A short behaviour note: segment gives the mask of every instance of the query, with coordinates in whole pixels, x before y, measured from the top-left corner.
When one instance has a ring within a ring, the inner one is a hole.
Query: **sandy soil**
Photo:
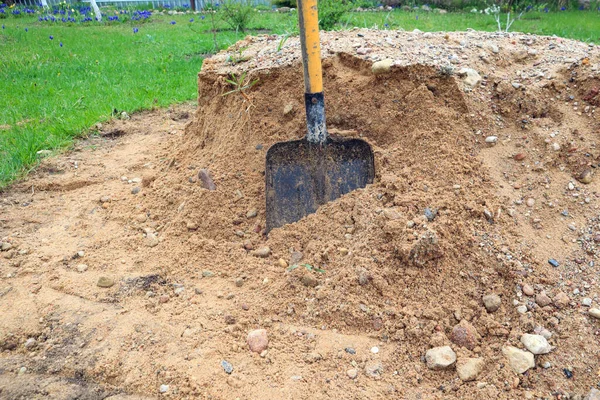
[[[320,208],[317,213],[265,235],[264,161],[266,150],[276,142],[300,138],[304,133],[302,74],[293,38],[277,53],[278,39],[266,36],[241,43],[251,60],[231,65],[233,50],[208,60],[199,76],[199,104],[143,113],[107,124],[69,153],[45,160],[35,172],[0,195],[0,305],[0,397],[10,399],[279,398],[301,399],[332,398],[474,399],[583,398],[600,382],[600,320],[591,317],[600,300],[596,247],[600,239],[598,162],[599,48],[557,38],[473,33],[432,34],[362,31],[324,34],[323,49],[328,125],[332,134],[366,139],[376,152],[376,183]],[[535,366],[520,374],[503,352],[507,345],[525,349],[520,340],[525,332],[547,336],[552,351],[535,356]],[[243,94],[221,95],[232,89],[224,78],[243,69],[260,82]],[[441,369],[429,369],[427,350],[449,345],[459,361]],[[249,331],[267,329],[268,350],[254,354],[246,344]],[[467,359],[482,359],[472,381],[459,376]],[[198,176],[199,169],[209,170],[217,190],[208,190]],[[391,58],[393,66],[374,75],[371,63]],[[483,304],[483,296],[497,294],[502,302],[497,310]],[[464,67],[476,69],[480,78],[474,86],[466,81]]]

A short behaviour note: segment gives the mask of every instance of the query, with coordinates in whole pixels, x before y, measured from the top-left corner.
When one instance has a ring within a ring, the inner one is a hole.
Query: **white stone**
[[[488,136],[487,138],[486,136],[485,142],[488,143],[497,143],[498,139],[498,137],[496,136]]]
[[[465,83],[466,84],[471,87],[473,87],[480,83],[482,80],[482,78],[479,73],[475,70],[471,68],[461,68],[457,73],[459,76],[464,77],[463,79]]]
[[[549,353],[552,349],[552,348],[544,337],[540,335],[530,334],[525,334],[521,336],[521,341],[526,348],[532,353],[536,355]]]
[[[600,319],[600,309],[596,308],[590,308],[590,311],[589,309],[588,314],[592,317],[597,318],[595,319]]]
[[[448,346],[443,346],[439,347],[435,347],[428,350],[427,351],[425,356],[427,367],[434,370],[439,370],[444,369],[448,367],[456,362],[456,355],[454,351]]]
[[[459,359],[457,362],[456,368],[460,379],[463,381],[472,381],[476,379],[483,369],[484,365],[484,358],[467,358],[465,359]]]
[[[502,348],[502,352],[507,359],[509,365],[514,372],[521,374],[525,372],[529,369],[534,367],[535,365],[534,355],[528,351],[524,351],[512,346],[506,346]]]

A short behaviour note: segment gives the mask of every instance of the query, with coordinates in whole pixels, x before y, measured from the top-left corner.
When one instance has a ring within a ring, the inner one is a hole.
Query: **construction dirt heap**
[[[326,205],[304,219],[265,234],[265,153],[274,143],[301,138],[305,133],[303,81],[298,38],[251,37],[206,61],[199,75],[199,103],[139,114],[105,124],[68,154],[46,159],[27,179],[0,194],[0,349],[0,397],[10,399],[140,399],[162,397],[182,399],[354,399],[363,398],[436,399],[600,399],[600,281],[597,248],[600,242],[600,178],[596,177],[600,158],[600,47],[559,38],[474,32],[442,33],[356,30],[321,34],[328,129],[332,135],[363,138],[375,153],[376,182]]]

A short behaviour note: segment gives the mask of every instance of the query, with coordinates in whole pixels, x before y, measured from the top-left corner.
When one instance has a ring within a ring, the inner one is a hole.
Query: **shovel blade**
[[[373,152],[369,144],[363,140],[330,138],[324,145],[310,143],[306,139],[274,144],[267,153],[265,175],[266,179],[266,231],[297,221],[309,214],[314,213],[318,207],[356,189],[362,188],[373,182],[375,173]]]

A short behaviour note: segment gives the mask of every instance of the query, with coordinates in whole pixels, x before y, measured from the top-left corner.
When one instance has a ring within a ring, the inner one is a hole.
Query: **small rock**
[[[476,380],[478,376],[482,371],[484,366],[484,358],[467,358],[465,359],[460,359],[457,361],[456,368],[460,379],[465,382],[470,381]]]
[[[573,182],[569,182],[567,186],[567,188],[569,191],[573,191],[575,188],[575,184],[574,186]]]
[[[532,296],[536,293],[535,292],[532,286],[528,284],[524,284],[522,288],[523,293],[528,296]]]
[[[248,219],[256,217],[258,213],[257,210],[258,209],[252,209],[247,212],[246,216]]]
[[[103,288],[108,288],[112,287],[115,283],[115,281],[108,277],[102,276],[98,279],[97,284],[97,286]]]
[[[512,346],[506,346],[502,348],[502,352],[507,359],[509,365],[514,372],[521,374],[525,372],[529,369],[535,367],[534,355],[528,351],[524,351]]]
[[[533,207],[535,204],[535,199],[531,198],[528,198],[526,202],[526,205],[529,207]]]
[[[78,264],[76,268],[78,272],[82,273],[86,271],[88,268],[89,267],[85,264]]]
[[[589,315],[594,318],[599,319],[600,319],[600,309],[596,308],[590,308],[588,312],[588,316]]]
[[[10,250],[13,247],[11,243],[7,242],[2,242],[0,246],[0,250],[2,251],[6,251]]]
[[[221,360],[221,365],[223,369],[227,374],[231,374],[233,372],[233,368],[234,369],[232,364],[225,360]]]
[[[425,208],[424,213],[425,217],[429,220],[427,221],[432,221],[436,218],[438,211],[437,209],[431,209],[428,207],[429,208]]]
[[[160,296],[158,300],[160,304],[164,304],[170,301],[170,296],[166,294],[164,294]]]
[[[499,296],[495,294],[491,294],[483,296],[483,302],[485,307],[488,312],[494,312],[498,310],[501,304],[501,300]]]
[[[288,267],[288,263],[282,258],[281,257],[278,261],[279,266],[282,268],[286,268]]]
[[[513,88],[518,89],[520,89],[522,86],[523,85],[517,82],[512,82],[512,84]]]
[[[269,256],[271,252],[270,248],[267,246],[265,246],[251,252],[253,253],[251,254],[257,257],[264,258],[270,257]]]
[[[202,277],[208,278],[209,277],[213,277],[214,275],[214,273],[213,272],[208,270],[204,270],[203,272],[202,270]]]
[[[318,282],[316,278],[310,274],[306,274],[302,276],[301,281],[304,286],[311,287],[316,287],[318,284]]]
[[[540,335],[527,334],[521,335],[521,341],[528,350],[535,355],[544,354],[549,353],[552,349],[545,338]]]
[[[205,189],[212,191],[216,190],[216,187],[209,171],[210,170],[204,169],[200,169],[198,175],[198,177],[201,183],[201,186]]]
[[[543,307],[550,305],[552,301],[549,296],[544,292],[546,291],[542,291],[542,292],[536,295],[535,301],[538,306]]]
[[[169,385],[163,384],[161,386],[160,384],[159,391],[160,393],[164,393],[168,392],[169,388]]]
[[[577,180],[582,183],[587,184],[591,183],[592,181],[592,173],[591,169],[588,168],[583,171],[577,176]]]
[[[498,139],[498,137],[496,136],[487,136],[485,140],[486,143],[493,144],[497,143]]]
[[[517,161],[521,161],[525,159],[526,158],[526,154],[522,153],[520,153],[516,154],[513,158]]]
[[[556,268],[557,267],[561,266],[560,265],[558,261],[554,259],[550,259],[549,258],[548,263],[551,265]]]
[[[555,142],[551,145],[552,150],[557,151],[559,151],[561,148],[560,144],[559,144]]]
[[[155,233],[151,231],[146,231],[146,236],[144,240],[145,245],[149,247],[154,247],[158,245],[159,244],[159,240],[156,234],[157,233]]]
[[[370,377],[375,378],[376,378],[380,377],[383,372],[383,367],[381,361],[377,360],[374,360],[367,362],[365,366],[365,374]]]
[[[542,364],[542,368],[547,369],[551,367],[551,363],[547,361]]]
[[[263,351],[267,349],[269,341],[266,329],[256,329],[258,330],[253,330],[248,333],[247,339],[247,343],[251,351],[259,354]]]
[[[24,344],[24,347],[27,349],[32,349],[37,346],[37,342],[35,338],[28,338]]]
[[[141,190],[141,188],[137,186],[131,189],[131,193],[135,195],[138,194]]]
[[[450,337],[451,341],[459,346],[472,350],[478,345],[478,340],[480,336],[476,330],[467,320],[463,319],[460,323],[453,327]]]
[[[352,355],[356,354],[356,352],[354,348],[350,347],[346,347],[345,349],[345,353],[346,351],[347,353]]]
[[[369,54],[372,50],[369,48],[363,47],[359,47],[358,49],[357,47],[356,53],[359,55],[364,55]]]
[[[516,309],[519,314],[523,314],[527,313],[528,309],[526,305],[521,305],[516,308],[518,309]]]
[[[464,80],[465,84],[471,87],[474,87],[482,81],[482,78],[479,73],[475,70],[471,68],[461,68],[457,73],[458,75],[463,77],[463,82]]]
[[[27,368],[23,366],[23,367],[20,368],[18,372],[18,375],[22,375],[26,373],[27,372]]]
[[[378,75],[385,74],[389,72],[390,71],[393,64],[393,60],[389,59],[384,60],[373,63],[372,68],[372,70],[373,74]]]
[[[283,112],[283,114],[287,116],[287,115],[291,114],[294,110],[294,105],[293,103],[289,103],[284,107]]]
[[[592,300],[593,299],[585,297],[587,298],[583,298],[581,303],[583,306],[590,307],[592,304]]]
[[[450,366],[456,362],[456,355],[454,351],[448,346],[444,346],[440,347],[435,347],[426,351],[425,357],[426,363],[428,368],[434,370],[439,370],[444,369]]]
[[[600,390],[596,389],[597,388],[592,388],[589,393],[588,393],[584,399],[585,400],[600,400]]]
[[[554,297],[553,301],[554,305],[559,308],[563,308],[567,306],[569,304],[570,300],[568,296],[564,292],[560,292]]]
[[[107,203],[111,202],[111,197],[109,196],[103,196],[100,198],[100,202],[103,203]]]
[[[244,279],[240,277],[235,280],[235,286],[238,287],[242,287],[244,283]]]
[[[358,375],[358,370],[356,369],[350,369],[346,371],[347,375],[350,379],[356,379]]]

